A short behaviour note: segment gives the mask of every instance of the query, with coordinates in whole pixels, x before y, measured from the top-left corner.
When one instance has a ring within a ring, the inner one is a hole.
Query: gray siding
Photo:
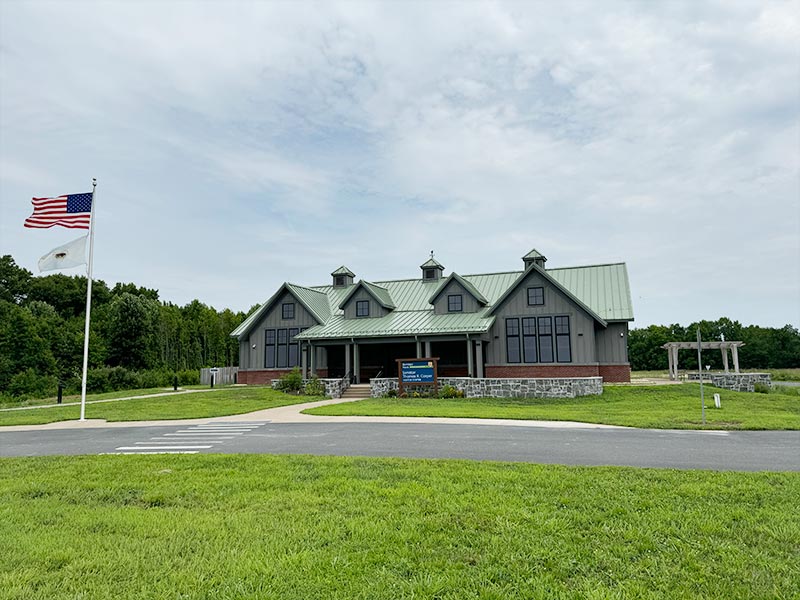
[[[596,334],[597,360],[600,364],[607,363],[615,364],[622,363],[628,363],[627,345],[628,339],[628,322],[614,322],[609,324],[606,329],[597,329]]]
[[[456,281],[452,279],[441,293],[434,304],[434,314],[448,314],[448,295],[458,294],[462,294],[462,312],[467,313],[472,313],[477,312],[480,307],[478,303],[472,295],[463,288],[463,286]]]
[[[366,318],[381,317],[386,315],[389,311],[379,304],[367,291],[362,288],[355,293],[348,301],[343,310],[345,319]],[[370,302],[369,313],[369,317],[356,317],[356,301],[366,300]]]
[[[244,350],[248,357],[246,368],[240,353],[241,368],[256,370],[264,368],[264,329],[281,328],[307,328],[318,324],[313,316],[290,294],[286,292],[281,297],[253,328],[247,339]],[[293,302],[295,306],[295,319],[282,320],[282,303]],[[251,348],[255,344],[255,349]]]
[[[496,319],[490,331],[491,343],[486,346],[486,365],[508,365],[506,358],[505,318],[510,317],[551,316],[560,316],[565,315],[570,317],[570,327],[571,363],[513,363],[514,365],[535,364],[584,364],[597,362],[595,346],[595,320],[573,301],[548,282],[538,273],[532,272],[495,313]],[[544,306],[527,306],[527,287],[544,287]]]

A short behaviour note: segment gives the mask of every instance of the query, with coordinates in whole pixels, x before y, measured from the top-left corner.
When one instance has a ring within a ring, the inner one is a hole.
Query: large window
[[[287,320],[294,319],[295,313],[295,303],[282,303],[282,319]]]
[[[553,346],[552,323],[552,317],[538,317],[537,321],[539,348],[539,356],[540,362],[547,363],[553,362]]]
[[[448,295],[448,312],[462,312],[463,308],[463,296],[460,294],[456,295]]]
[[[556,362],[565,363],[572,362],[571,351],[569,316],[548,316],[544,317],[515,317],[505,319],[507,363],[549,363]]]
[[[571,362],[571,352],[570,337],[569,316],[555,316],[556,353],[557,362]]]
[[[538,362],[537,344],[536,333],[535,318],[522,318],[523,361],[527,363],[533,363]]]
[[[506,318],[506,333],[507,355],[507,363],[520,363],[520,341],[519,318]]]
[[[368,317],[370,313],[370,304],[369,300],[357,300],[356,303],[356,317]]]
[[[291,328],[287,329],[269,329],[265,330],[265,353],[264,368],[293,368],[300,365],[300,343],[295,339],[298,334],[306,329],[304,328]]]
[[[531,287],[527,289],[527,300],[529,306],[539,306],[544,305],[544,295],[542,287]]]

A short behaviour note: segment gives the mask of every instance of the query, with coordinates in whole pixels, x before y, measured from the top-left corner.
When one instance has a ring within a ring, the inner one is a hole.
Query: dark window
[[[538,335],[539,351],[539,357],[541,363],[553,362],[553,346],[552,323],[552,317],[539,317],[537,320]]]
[[[288,364],[288,329],[277,329],[277,355],[276,368],[287,368]]]
[[[299,345],[294,338],[299,333],[299,329],[293,328],[288,330],[289,339],[288,356],[288,367],[291,368],[299,366]]]
[[[275,364],[276,350],[275,346],[276,340],[276,334],[274,329],[265,330],[265,361],[264,368],[274,368]]]
[[[290,319],[294,319],[295,311],[295,307],[294,303],[282,303],[282,319],[288,320]]]
[[[334,279],[334,285],[338,287],[341,287],[345,285],[345,280],[343,275],[336,275]]]
[[[356,303],[356,317],[368,317],[370,313],[370,302],[367,300],[357,300]]]
[[[448,295],[448,312],[462,312],[463,308],[462,295],[458,294],[459,295]]]
[[[570,337],[569,316],[555,316],[556,351],[557,362],[571,362],[571,352]]]
[[[527,287],[528,303],[529,306],[537,306],[544,305],[544,296],[542,287],[532,287],[528,288]]]
[[[435,269],[425,269],[424,272],[424,279],[435,279],[436,277]]]
[[[537,346],[535,322],[536,318],[522,318],[523,361],[526,363],[537,363]]]
[[[507,363],[520,363],[520,343],[519,318],[507,318],[506,323]]]

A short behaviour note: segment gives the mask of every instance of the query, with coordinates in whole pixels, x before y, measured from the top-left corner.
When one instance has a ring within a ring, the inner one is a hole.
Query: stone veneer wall
[[[342,394],[349,386],[349,382],[344,379],[336,379],[320,378],[319,381],[325,386],[325,395],[330,398],[335,399],[341,398]],[[276,379],[271,381],[271,386],[273,389],[277,389],[281,381]],[[310,379],[302,379],[303,386],[310,381]]]
[[[771,374],[767,373],[703,373],[703,382],[710,382],[713,386],[734,391],[749,392],[754,392],[756,383],[764,384],[772,387]],[[699,381],[700,377],[698,373],[687,373],[687,379],[691,381]]]
[[[601,395],[603,390],[601,377],[547,378],[488,378],[442,377],[438,379],[440,389],[445,386],[451,386],[464,392],[466,397],[491,397],[516,398],[525,397],[572,398],[589,395]],[[381,397],[393,389],[398,390],[398,378],[382,378],[370,380],[371,397]],[[404,389],[409,393],[418,392],[428,394],[433,386],[405,385]]]

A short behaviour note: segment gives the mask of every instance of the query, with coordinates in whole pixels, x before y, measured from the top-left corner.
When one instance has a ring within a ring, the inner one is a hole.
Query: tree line
[[[171,383],[176,373],[181,375],[181,383],[191,383],[198,379],[201,366],[238,366],[238,342],[229,335],[245,318],[245,312],[219,311],[196,300],[182,306],[160,300],[157,290],[139,287],[132,283],[119,283],[111,287],[101,280],[94,280],[92,286],[92,308],[89,353],[89,388],[96,392],[133,386],[154,387]],[[36,278],[27,270],[18,266],[10,255],[0,257],[0,394],[15,397],[50,395],[61,380],[71,392],[81,384],[87,277],[56,274]]]
[[[698,327],[703,341],[718,341],[723,338],[728,341],[742,341],[745,345],[738,350],[740,368],[749,370],[795,368],[800,367],[800,334],[796,328],[788,324],[780,328],[770,328],[753,325],[745,325],[724,317],[714,321],[703,320],[684,327],[678,324],[666,325],[654,325],[639,329],[633,329],[629,332],[628,345],[629,359],[632,370],[668,370],[667,352],[660,347],[667,342],[680,341],[696,342]],[[708,365],[713,369],[723,369],[721,350],[703,350],[702,355],[703,366]],[[696,351],[684,351],[679,354],[680,369],[697,369],[698,364]],[[729,352],[729,367],[733,368]]]

